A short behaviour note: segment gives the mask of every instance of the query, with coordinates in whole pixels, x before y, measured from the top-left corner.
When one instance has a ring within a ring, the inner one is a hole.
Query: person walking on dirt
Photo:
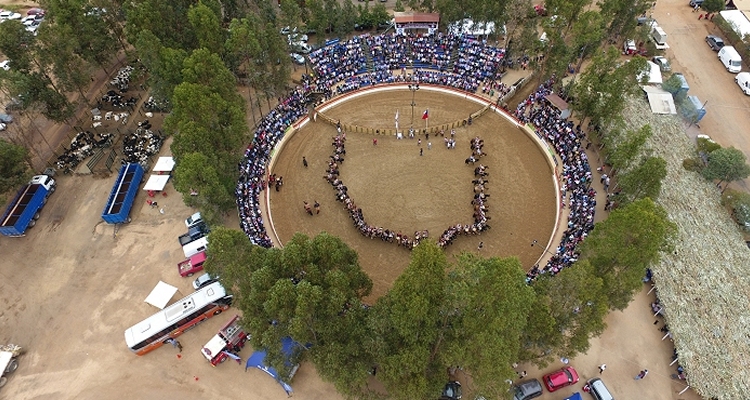
[[[599,369],[599,373],[601,374],[606,370],[607,366],[606,364],[602,364],[598,367]]]
[[[304,167],[306,168],[308,167],[308,163],[305,157],[306,156],[303,156],[302,161]]]
[[[314,205],[315,213],[318,214],[320,213],[320,205],[317,201],[317,199],[314,203]]]
[[[634,379],[636,380],[640,380],[645,378],[647,376],[648,372],[648,370],[646,369],[644,370],[643,370],[637,375],[636,375]]]
[[[307,201],[303,201],[303,205],[304,209],[308,214],[312,216],[313,214],[312,209],[310,205]]]

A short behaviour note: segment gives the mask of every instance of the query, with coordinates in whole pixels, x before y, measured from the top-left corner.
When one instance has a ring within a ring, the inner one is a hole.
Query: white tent
[[[645,77],[646,80],[645,83],[652,84],[659,84],[663,83],[662,75],[660,68],[655,62],[647,61],[649,69],[642,72],[637,76],[638,81],[642,81]]]
[[[741,37],[750,34],[750,21],[746,15],[742,11],[738,10],[726,10],[719,13],[729,24],[737,34]]]
[[[145,300],[145,302],[154,306],[160,309],[162,309],[167,306],[167,305],[171,299],[178,290],[177,288],[160,280]]]
[[[672,94],[663,90],[663,89],[652,86],[642,86],[643,91],[646,93],[652,113],[657,114],[675,114],[677,113]]]
[[[162,191],[166,185],[171,175],[150,175],[150,176],[146,184],[144,185],[143,190],[152,191]]]
[[[153,169],[153,172],[171,172],[175,166],[175,162],[173,157],[159,157],[159,158]]]

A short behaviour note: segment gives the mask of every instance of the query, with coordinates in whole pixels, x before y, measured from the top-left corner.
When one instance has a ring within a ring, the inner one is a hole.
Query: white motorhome
[[[718,56],[720,60],[727,70],[731,73],[738,73],[741,71],[742,61],[741,57],[733,46],[724,46],[718,51]]]

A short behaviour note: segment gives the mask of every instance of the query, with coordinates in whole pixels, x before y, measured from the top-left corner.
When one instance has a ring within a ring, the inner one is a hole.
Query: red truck
[[[178,271],[181,277],[189,277],[196,273],[203,270],[203,265],[206,259],[206,255],[205,250],[194,255],[179,263],[178,264]]]
[[[228,358],[232,358],[241,363],[240,357],[237,354],[244,346],[248,339],[248,335],[241,327],[239,323],[239,316],[235,316],[223,327],[217,333],[201,350],[204,357],[214,366],[223,362]]]

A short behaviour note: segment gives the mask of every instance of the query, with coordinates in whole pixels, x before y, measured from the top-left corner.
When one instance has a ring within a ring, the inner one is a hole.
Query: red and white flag
[[[426,109],[423,114],[422,118],[423,120],[427,120],[429,117],[429,111],[430,110]]]

